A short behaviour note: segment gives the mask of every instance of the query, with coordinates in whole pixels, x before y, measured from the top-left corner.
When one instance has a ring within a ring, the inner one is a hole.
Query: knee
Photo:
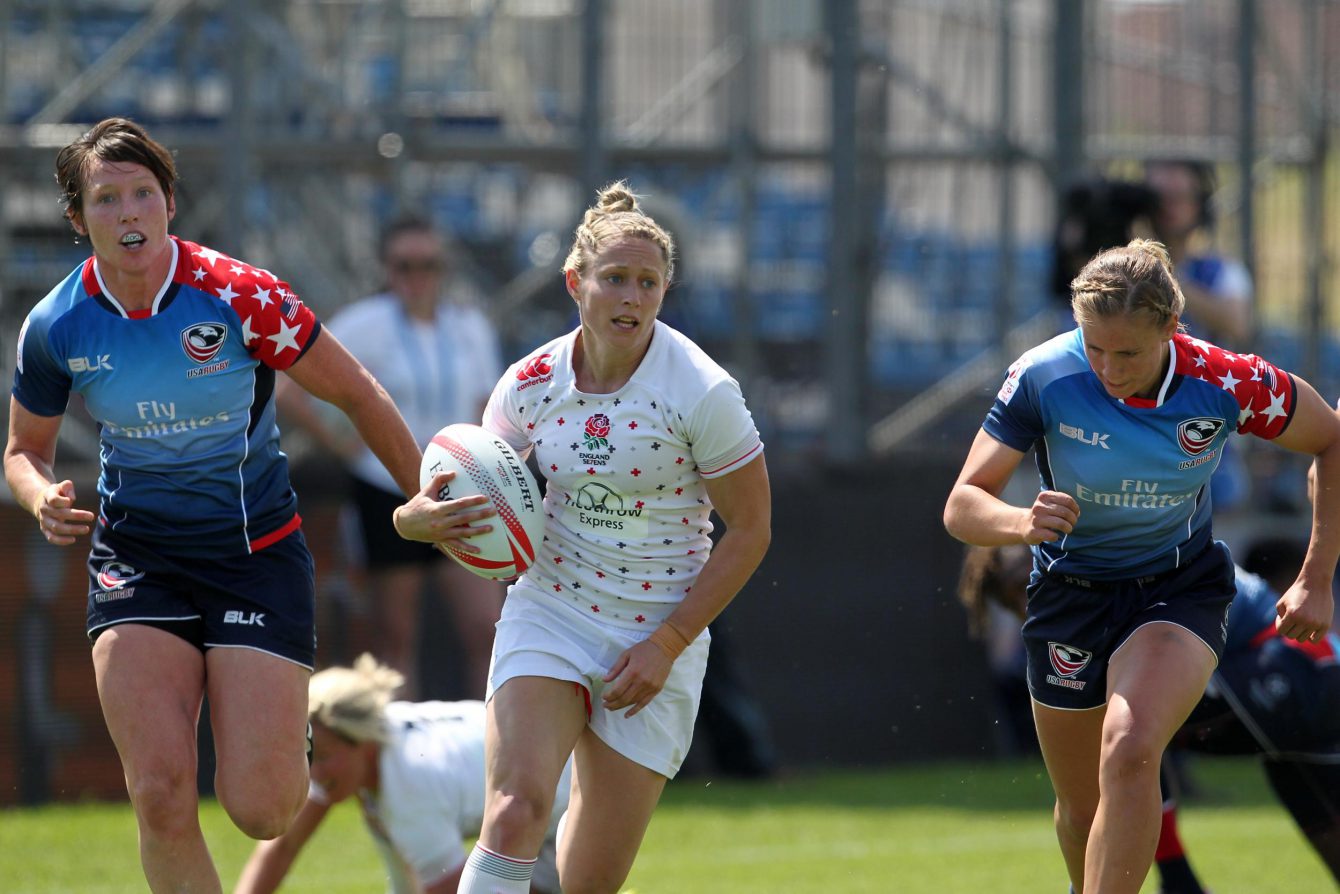
[[[128,781],[129,794],[140,824],[148,832],[157,837],[171,837],[180,833],[193,831],[198,825],[198,802],[195,775],[184,767],[137,774],[134,779]]]
[[[239,800],[221,801],[222,805],[236,827],[248,837],[258,840],[270,840],[278,837],[287,831],[297,811],[297,805],[291,805],[276,796],[243,798]]]
[[[518,789],[497,792],[489,804],[487,817],[493,840],[500,848],[512,847],[534,839],[541,839],[548,825],[553,804],[553,793],[551,788],[547,798],[536,790]]]
[[[1143,779],[1156,785],[1162,756],[1167,743],[1138,725],[1133,725],[1105,732],[1100,759],[1100,779],[1107,784],[1127,782]]]
[[[307,785],[272,784],[239,786],[227,784],[221,779],[216,779],[216,797],[235,826],[246,835],[256,840],[268,840],[280,836],[287,830],[305,798]]]
[[[1097,803],[1080,802],[1072,799],[1058,799],[1055,808],[1055,820],[1058,831],[1071,840],[1086,841],[1095,819],[1097,810]]]

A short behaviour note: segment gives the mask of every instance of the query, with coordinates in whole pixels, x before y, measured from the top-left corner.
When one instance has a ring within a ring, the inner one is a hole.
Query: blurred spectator
[[[1219,254],[1210,243],[1209,234],[1214,222],[1212,201],[1215,185],[1213,169],[1203,161],[1169,159],[1148,162],[1144,181],[1158,198],[1157,209],[1150,221],[1155,237],[1167,247],[1186,301],[1183,321],[1192,335],[1233,350],[1243,349],[1251,327],[1253,289],[1249,273],[1243,263]]]
[[[991,675],[998,719],[1002,730],[998,743],[1004,755],[1037,754],[1039,750],[1033,723],[1026,677],[1026,657],[1020,632],[1020,623],[1025,607],[1024,585],[1032,568],[1032,555],[1026,546],[1015,545],[997,548],[971,546],[966,549],[958,583],[958,596],[968,615],[970,635],[983,643]]]
[[[1232,350],[1243,350],[1250,332],[1253,293],[1251,277],[1243,263],[1217,253],[1209,238],[1214,221],[1212,199],[1215,188],[1214,170],[1205,162],[1182,159],[1153,160],[1146,165],[1145,183],[1158,197],[1157,209],[1150,221],[1155,237],[1167,247],[1186,305],[1182,321],[1191,335]],[[1224,448],[1211,487],[1214,504],[1221,513],[1241,506],[1249,496],[1250,480],[1241,447],[1231,441]]]
[[[386,290],[348,305],[331,319],[328,326],[387,390],[422,448],[441,427],[454,422],[480,422],[483,407],[503,367],[496,331],[482,311],[447,289],[450,273],[444,236],[427,220],[411,216],[392,221],[381,238],[380,253],[387,281]],[[501,610],[503,587],[472,574],[427,544],[400,539],[392,526],[392,512],[404,499],[382,467],[362,444],[332,426],[297,389],[282,389],[279,396],[283,409],[324,447],[344,458],[353,477],[353,499],[368,573],[374,629],[370,651],[405,676],[404,696],[411,700],[422,697],[417,644],[420,635],[421,599],[428,584],[446,597],[464,667],[464,695],[477,698],[483,695],[495,625]]]

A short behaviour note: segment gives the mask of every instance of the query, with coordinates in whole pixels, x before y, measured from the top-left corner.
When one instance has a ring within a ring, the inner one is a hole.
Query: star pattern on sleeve
[[[241,326],[242,340],[248,351],[261,362],[275,369],[286,369],[300,356],[318,326],[315,314],[300,301],[287,284],[269,272],[229,257],[213,249],[183,242],[189,256],[200,260],[189,272],[188,285],[218,298],[236,313]]]
[[[1184,367],[1182,372],[1215,385],[1234,398],[1238,405],[1237,428],[1242,434],[1253,434],[1268,439],[1276,437],[1283,431],[1292,415],[1296,394],[1292,377],[1263,358],[1231,352],[1199,339],[1184,337],[1183,346],[1191,352],[1191,365]]]

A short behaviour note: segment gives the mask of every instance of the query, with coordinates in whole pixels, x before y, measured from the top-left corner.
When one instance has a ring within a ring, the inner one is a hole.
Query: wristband
[[[673,662],[690,645],[691,640],[682,633],[672,622],[667,619],[655,630],[649,635],[648,640],[657,646]]]

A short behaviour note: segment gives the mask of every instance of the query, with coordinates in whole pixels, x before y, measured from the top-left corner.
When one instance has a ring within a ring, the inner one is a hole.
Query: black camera
[[[1070,298],[1070,284],[1087,262],[1100,251],[1127,244],[1133,237],[1134,224],[1142,218],[1150,220],[1158,209],[1159,195],[1143,183],[1096,178],[1072,185],[1061,197],[1053,241],[1053,261],[1052,290],[1057,298],[1068,303]]]

